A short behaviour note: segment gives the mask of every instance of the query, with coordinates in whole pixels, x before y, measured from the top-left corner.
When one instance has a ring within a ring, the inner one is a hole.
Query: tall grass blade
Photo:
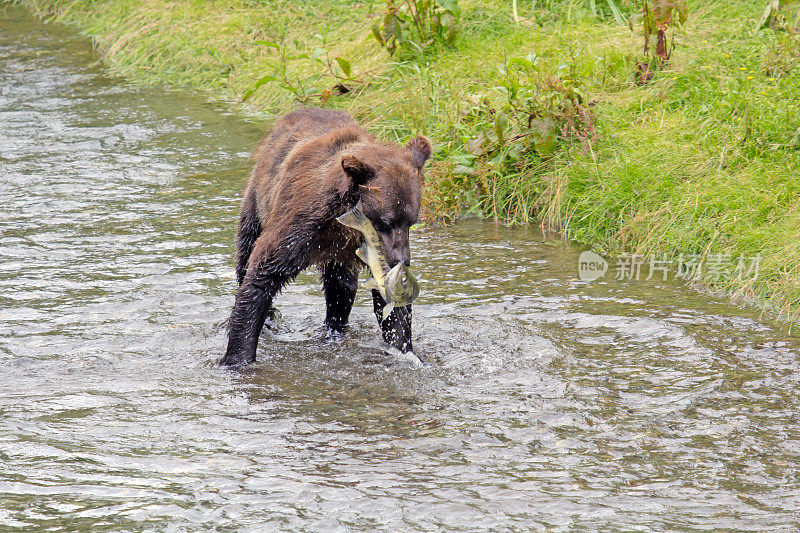
[[[620,25],[626,25],[626,20],[619,8],[616,4],[614,0],[607,0],[609,7],[616,22]]]

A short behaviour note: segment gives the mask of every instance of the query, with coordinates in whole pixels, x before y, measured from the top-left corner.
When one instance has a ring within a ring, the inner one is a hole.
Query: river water
[[[134,88],[104,75],[86,40],[65,29],[35,22],[19,10],[3,9],[0,24],[0,530],[227,530],[358,531],[697,530],[701,529],[795,531],[800,527],[800,341],[779,324],[674,282],[600,280],[589,285],[576,279],[577,250],[541,233],[474,221],[413,232],[414,269],[424,281],[415,314],[415,347],[433,362],[420,370],[397,362],[382,349],[366,291],[359,294],[349,335],[341,342],[325,341],[319,329],[325,308],[315,275],[305,273],[279,296],[280,323],[260,339],[259,362],[240,374],[215,367],[225,345],[225,321],[233,301],[233,242],[238,205],[247,171],[247,154],[266,126],[200,98],[176,92]]]

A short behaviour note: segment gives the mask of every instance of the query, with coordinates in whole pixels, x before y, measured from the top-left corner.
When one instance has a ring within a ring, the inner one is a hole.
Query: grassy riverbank
[[[438,149],[425,200],[428,218],[468,212],[518,223],[539,221],[603,251],[699,256],[703,284],[761,300],[787,319],[800,317],[800,128],[800,76],[794,66],[800,56],[800,48],[788,35],[754,28],[764,6],[762,2],[689,2],[690,18],[682,29],[670,29],[677,45],[667,66],[643,84],[636,65],[642,58],[640,32],[593,15],[583,1],[540,1],[532,11],[530,1],[519,1],[520,21],[514,23],[510,1],[461,0],[463,30],[452,45],[434,47],[421,62],[397,64],[372,37],[369,28],[386,4],[378,1],[332,0],[219,0],[212,2],[149,0],[24,0],[20,2],[43,18],[73,25],[92,37],[112,71],[143,83],[186,87],[239,101],[266,76],[276,77],[253,90],[246,104],[273,115],[289,110],[299,99],[349,110],[363,123],[387,139],[403,140],[420,131],[429,135]],[[558,125],[558,132],[518,156],[514,148],[492,136],[501,114],[514,115],[507,94],[534,86],[534,101],[548,100],[540,114]],[[739,257],[760,257],[759,273],[738,278],[734,268]],[[724,259],[729,271],[718,277],[708,268]],[[346,95],[333,87],[339,83],[348,88]]]

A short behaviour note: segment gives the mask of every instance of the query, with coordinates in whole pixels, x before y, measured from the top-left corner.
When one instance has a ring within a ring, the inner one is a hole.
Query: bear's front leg
[[[230,366],[241,366],[255,361],[258,339],[266,319],[272,312],[272,301],[283,285],[292,279],[308,265],[309,235],[314,235],[300,222],[288,225],[297,229],[295,232],[278,233],[266,232],[261,235],[256,242],[248,262],[247,271],[237,293],[229,324],[228,343],[225,355],[219,364]]]
[[[220,364],[227,366],[241,366],[255,361],[258,339],[266,318],[271,311],[272,299],[283,284],[279,278],[263,274],[259,276],[246,276],[237,293],[234,306],[229,322],[229,336],[226,352]]]
[[[395,307],[386,319],[382,321],[383,310],[386,305],[386,301],[382,298],[378,290],[372,289],[374,311],[383,335],[384,341],[404,353],[413,351],[411,333],[412,310],[410,304],[403,307]]]
[[[325,325],[332,333],[339,334],[343,333],[347,326],[357,290],[358,284],[358,271],[354,266],[331,262],[324,265],[321,276],[324,290],[326,305],[326,312]]]

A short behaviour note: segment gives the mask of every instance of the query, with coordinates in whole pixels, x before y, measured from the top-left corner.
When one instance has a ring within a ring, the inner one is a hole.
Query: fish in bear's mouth
[[[383,310],[382,321],[386,319],[395,307],[403,307],[413,302],[419,295],[419,286],[417,280],[405,264],[399,263],[393,267],[389,267],[382,249],[379,236],[370,220],[364,215],[360,201],[352,210],[336,218],[339,222],[346,226],[357,230],[363,234],[365,239],[363,245],[356,251],[356,255],[369,267],[372,277],[363,286],[368,289],[377,289],[382,297],[387,303]]]

